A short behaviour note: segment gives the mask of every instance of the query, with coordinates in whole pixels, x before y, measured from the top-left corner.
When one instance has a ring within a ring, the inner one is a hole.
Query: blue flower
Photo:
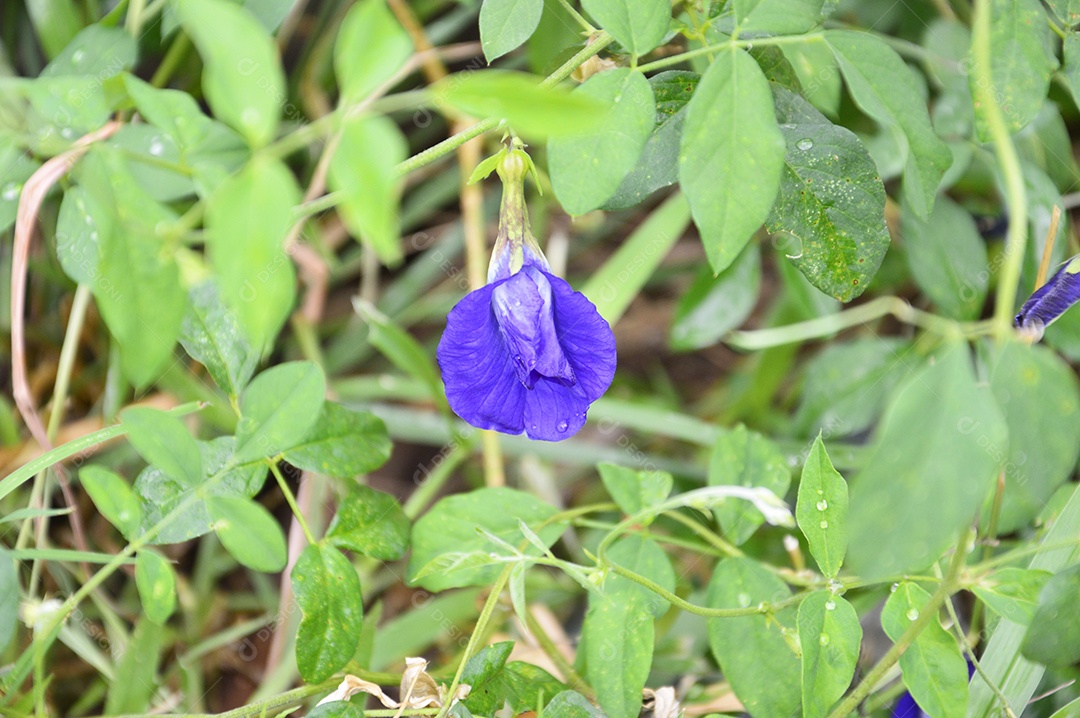
[[[605,393],[613,377],[617,358],[612,330],[589,300],[553,273],[530,232],[523,191],[524,178],[531,162],[519,148],[505,153],[497,169],[505,184],[498,237],[489,268],[487,285],[466,295],[451,311],[437,353],[450,406],[461,418],[476,427],[512,434],[526,433],[531,439],[558,441],[573,435],[584,425],[589,405]]]
[[[1014,319],[1015,326],[1023,333],[1038,341],[1047,327],[1074,304],[1080,301],[1080,255],[1064,263],[1051,279],[1031,295]]]

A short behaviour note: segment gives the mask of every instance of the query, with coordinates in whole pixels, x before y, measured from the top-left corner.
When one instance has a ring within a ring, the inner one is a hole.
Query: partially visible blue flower
[[[1080,301],[1080,254],[1063,264],[1051,279],[1031,295],[1014,319],[1015,326],[1025,334],[1037,341],[1042,337],[1044,330],[1048,326],[1074,304]]]
[[[573,435],[584,425],[589,405],[605,393],[613,377],[617,358],[612,330],[589,300],[552,273],[530,230],[524,198],[524,179],[531,162],[524,152],[516,148],[505,153],[497,168],[504,184],[498,237],[489,267],[487,286],[469,293],[450,311],[437,354],[450,406],[461,418],[476,427],[512,434],[526,433],[531,439],[558,441]]]

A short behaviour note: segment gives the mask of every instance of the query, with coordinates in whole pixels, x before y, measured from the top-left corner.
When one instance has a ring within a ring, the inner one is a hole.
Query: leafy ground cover
[[[1071,215],[1080,178],[1071,139],[1080,91],[1080,9],[1065,0],[941,0],[913,3],[794,0],[420,0],[119,0],[37,0],[0,7],[0,220],[5,392],[0,408],[0,714],[14,716],[222,715],[590,717],[929,715],[933,717],[1079,716],[1080,494],[1074,479],[1080,446],[1080,326]]]

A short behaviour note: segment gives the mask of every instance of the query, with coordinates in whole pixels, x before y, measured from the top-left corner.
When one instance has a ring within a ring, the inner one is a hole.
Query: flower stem
[[[991,71],[991,9],[989,0],[975,0],[972,32],[972,72],[975,107],[981,109],[995,149],[1006,192],[1006,202],[1009,215],[1004,254],[1005,259],[996,293],[993,321],[994,336],[999,342],[1005,340],[1011,332],[1012,318],[1026,243],[1027,211],[1027,198],[1019,159],[998,100],[999,90],[994,86]]]
[[[315,544],[317,541],[309,527],[303,513],[298,505],[295,497],[286,482],[278,467],[275,459],[271,458],[266,460],[268,465],[285,497],[289,505],[309,544]]]

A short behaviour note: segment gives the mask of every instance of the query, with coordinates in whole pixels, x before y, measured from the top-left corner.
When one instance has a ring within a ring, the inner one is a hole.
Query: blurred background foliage
[[[28,0],[0,6],[0,313],[6,391],[0,406],[0,712],[15,716],[278,711],[329,692],[339,670],[397,687],[405,657],[424,655],[438,684],[470,683],[475,695],[454,712],[598,712],[577,690],[614,718],[638,715],[641,686],[674,686],[686,714],[818,715],[885,714],[906,690],[932,715],[1076,715],[1077,579],[1080,315],[1067,312],[1038,346],[1017,341],[1008,324],[1048,255],[1051,268],[1078,251],[1072,218],[1079,175],[1072,142],[1080,93],[1080,11],[1067,1],[698,2],[369,0]],[[525,139],[539,172],[528,197],[532,226],[555,270],[591,299],[614,328],[620,361],[614,383],[578,436],[556,444],[482,435],[450,415],[433,355],[448,310],[483,279],[500,197],[495,181],[466,183],[478,163],[501,149],[508,128]],[[764,487],[792,505],[800,530],[767,522],[761,506],[695,489]],[[15,222],[19,203],[41,207],[21,238]],[[357,699],[320,712],[359,711]],[[981,662],[969,689],[965,663]]]

